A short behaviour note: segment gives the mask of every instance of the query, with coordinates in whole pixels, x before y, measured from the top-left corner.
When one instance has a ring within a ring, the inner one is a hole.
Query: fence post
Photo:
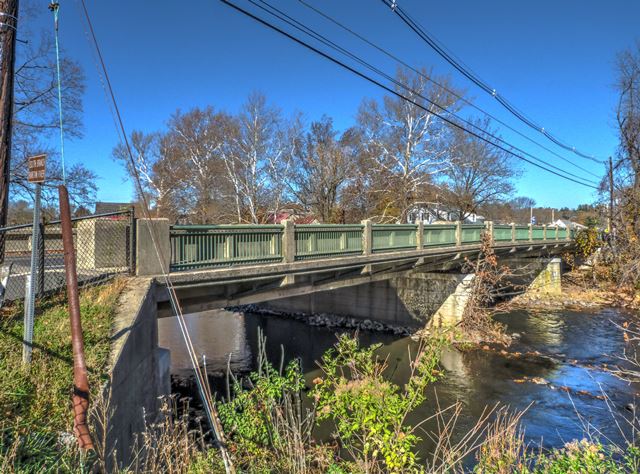
[[[533,224],[531,223],[528,224],[529,236],[529,242],[533,242]]]
[[[547,239],[547,226],[545,223],[543,226],[543,241],[546,241]]]
[[[424,221],[420,220],[417,224],[417,229],[416,242],[417,250],[421,250],[424,246]]]
[[[455,233],[456,241],[456,246],[458,246],[458,247],[462,246],[462,223],[460,220],[456,221],[456,229]]]
[[[283,223],[284,227],[283,228],[283,261],[286,263],[291,263],[295,262],[296,247],[295,236],[295,225],[293,220],[285,220]]]
[[[136,229],[135,208],[132,206],[130,210],[129,237],[128,241],[129,247],[129,254],[128,252],[130,274],[135,276],[136,272],[136,233],[137,235]]]
[[[372,221],[368,219],[361,222],[363,226],[362,246],[364,255],[371,255],[373,248],[373,242]]]
[[[553,240],[558,240],[559,234],[559,229],[558,225],[555,225],[555,239]]]
[[[516,225],[513,221],[511,224],[511,233],[512,237],[511,239],[512,243],[515,243],[517,240],[517,236]]]
[[[565,239],[567,240],[571,240],[571,231],[569,227],[567,227],[566,230],[566,234]]]

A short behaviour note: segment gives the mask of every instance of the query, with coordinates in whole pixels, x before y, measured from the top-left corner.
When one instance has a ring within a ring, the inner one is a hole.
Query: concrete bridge
[[[536,287],[551,291],[559,291],[559,263],[551,258],[571,249],[573,242],[569,231],[555,227],[524,225],[494,225],[490,222],[483,225],[444,224],[440,225],[374,225],[369,220],[357,225],[298,225],[288,222],[281,226],[169,226],[168,221],[160,219],[149,221],[141,219],[138,223],[137,275],[157,276],[162,271],[157,253],[150,246],[149,229],[152,224],[161,244],[162,265],[172,270],[171,279],[185,313],[249,304],[259,304],[267,308],[289,312],[328,313],[376,320],[399,325],[422,326],[434,317],[438,324],[455,321],[460,318],[470,277],[460,272],[468,258],[472,260],[480,253],[482,235],[487,234],[500,261],[514,267],[527,267],[533,281],[541,272],[546,282],[544,289],[538,282]],[[154,285],[159,317],[171,316],[167,292],[162,279],[156,277]]]
[[[368,221],[355,225],[294,225],[290,221],[281,226],[170,226],[166,219],[138,219],[135,241],[137,277],[131,280],[121,298],[114,325],[110,392],[115,421],[109,431],[107,445],[116,447],[123,460],[130,457],[135,433],[144,430],[144,415],[152,422],[159,411],[158,397],[169,393],[170,351],[159,347],[157,318],[172,315],[161,269],[170,269],[170,277],[185,313],[252,303],[279,311],[302,313],[329,313],[379,321],[392,325],[421,327],[426,324],[449,325],[459,321],[468,296],[468,286],[474,275],[461,272],[467,258],[473,260],[480,251],[483,234],[487,234],[501,262],[516,268],[527,268],[529,277],[526,283],[538,291],[560,292],[560,260],[555,256],[573,249],[572,235],[564,229],[525,225],[463,225],[459,223],[436,225],[375,225]],[[151,242],[151,228],[160,247],[158,253]]]

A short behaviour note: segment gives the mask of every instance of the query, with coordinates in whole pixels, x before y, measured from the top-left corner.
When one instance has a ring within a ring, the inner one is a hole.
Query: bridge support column
[[[462,275],[462,278],[452,293],[448,295],[431,319],[430,326],[437,327],[453,327],[462,320],[467,303],[471,294],[472,287],[472,283],[475,277],[474,273],[466,275]]]
[[[165,272],[169,272],[171,254],[170,231],[169,220],[165,218],[157,218],[149,219],[142,218],[137,219],[136,256],[136,273],[138,276],[155,275],[159,275]],[[154,237],[158,248],[156,252],[153,239]]]
[[[526,295],[545,294],[558,295],[562,293],[561,280],[561,258],[552,258],[542,269],[530,285],[525,293]]]

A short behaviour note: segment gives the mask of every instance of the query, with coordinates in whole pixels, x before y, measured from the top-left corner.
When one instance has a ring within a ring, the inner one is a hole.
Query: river
[[[414,413],[412,422],[416,422],[433,414],[438,402],[441,408],[461,401],[463,408],[455,430],[461,434],[472,426],[485,409],[499,403],[517,411],[527,409],[521,420],[527,441],[549,447],[558,447],[571,440],[583,438],[588,430],[597,435],[604,441],[622,443],[628,434],[627,426],[620,420],[630,417],[640,386],[621,381],[606,370],[620,361],[616,358],[624,352],[626,343],[618,326],[625,320],[625,314],[612,308],[582,313],[564,310],[538,312],[517,311],[497,316],[510,332],[519,335],[506,354],[496,350],[479,349],[460,351],[453,348],[444,351],[441,362],[446,375],[429,389],[427,402]],[[255,368],[258,327],[267,338],[267,353],[273,363],[278,365],[283,349],[286,361],[299,356],[308,383],[321,374],[316,362],[336,341],[336,330],[311,326],[299,321],[279,317],[217,310],[185,316],[198,354],[205,354],[210,381],[219,390],[223,390],[223,375],[228,363],[235,373],[246,374]],[[190,382],[191,370],[175,318],[159,319],[159,344],[171,350],[173,385],[176,392],[197,397]],[[416,344],[411,338],[362,331],[358,334],[362,344],[381,343],[380,356],[388,356],[390,378],[397,382],[405,382],[408,372],[408,349]],[[432,445],[424,435],[420,451],[427,455]],[[609,401],[602,400],[605,393]]]

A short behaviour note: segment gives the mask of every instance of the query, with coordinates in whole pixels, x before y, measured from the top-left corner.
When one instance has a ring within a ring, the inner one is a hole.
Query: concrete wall
[[[128,246],[126,229],[129,224],[129,220],[99,219],[78,221],[76,234],[77,264],[79,269],[112,269],[116,270],[127,267],[127,254]]]
[[[169,267],[171,254],[170,239],[170,229],[169,220],[164,218],[150,219],[142,219],[137,219],[136,240],[136,274],[140,276],[159,275],[169,271]],[[158,247],[157,251],[154,245],[154,237]]]
[[[110,384],[107,389],[110,394],[109,405],[112,412],[106,445],[108,452],[117,452],[118,464],[122,467],[129,463],[137,433],[144,430],[145,422],[155,422],[159,415],[160,402],[159,397],[170,395],[170,354],[168,350],[158,347],[158,336],[156,312],[157,304],[152,290],[154,283],[149,279],[130,279],[130,281],[119,302],[119,308],[114,325],[112,340]]]
[[[398,326],[423,327],[441,307],[444,302],[454,293],[464,279],[465,275],[443,273],[423,273],[413,272],[402,276],[394,277],[388,280],[380,281],[328,291],[270,301],[259,305],[277,311],[303,313],[326,313],[366,319],[370,319]],[[450,310],[457,311],[454,300],[450,300]]]

